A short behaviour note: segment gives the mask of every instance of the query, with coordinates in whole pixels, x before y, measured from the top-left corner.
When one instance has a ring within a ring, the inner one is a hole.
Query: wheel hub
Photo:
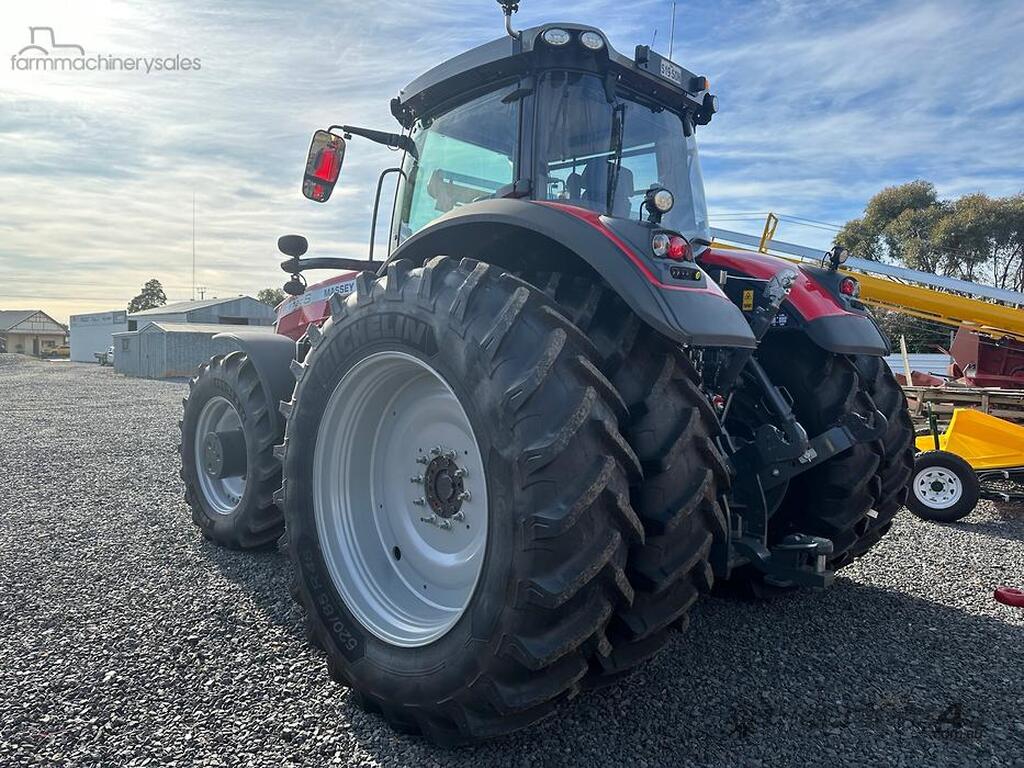
[[[916,476],[912,485],[913,492],[918,500],[925,505],[933,509],[946,509],[951,507],[959,501],[963,494],[963,485],[953,472],[942,467],[929,467],[920,471]]]
[[[203,441],[203,467],[209,477],[216,480],[244,475],[246,462],[244,432],[239,429],[232,430],[208,432]]]
[[[454,452],[447,452],[432,459],[427,466],[423,478],[426,501],[432,511],[441,518],[450,519],[454,517],[460,512],[465,495],[463,479],[465,473],[454,460]]]
[[[246,455],[244,431],[240,416],[234,405],[224,397],[214,396],[204,404],[197,418],[194,434],[194,459],[200,491],[210,509],[218,514],[229,515],[236,509],[245,493]]]

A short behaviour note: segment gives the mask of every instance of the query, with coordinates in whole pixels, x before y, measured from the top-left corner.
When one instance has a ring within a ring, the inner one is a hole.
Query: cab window
[[[518,101],[505,99],[516,89],[513,85],[465,103],[423,125],[418,125],[413,135],[419,152],[418,162],[407,155],[405,171],[408,179],[403,185],[399,240],[403,240],[438,217],[464,204],[494,196],[499,189],[513,182],[515,170],[515,152],[518,127]]]

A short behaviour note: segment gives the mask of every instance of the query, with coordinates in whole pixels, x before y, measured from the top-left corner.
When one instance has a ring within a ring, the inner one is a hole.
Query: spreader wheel
[[[920,453],[915,461],[910,493],[906,503],[912,513],[923,519],[940,522],[952,522],[962,519],[973,510],[979,498],[980,486],[976,473],[964,459],[950,452],[938,450]]]

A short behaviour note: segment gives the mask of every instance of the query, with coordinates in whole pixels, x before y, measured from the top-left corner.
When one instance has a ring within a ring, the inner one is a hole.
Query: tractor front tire
[[[417,732],[442,745],[473,742],[524,728],[552,713],[580,690],[591,657],[612,653],[605,630],[615,610],[628,609],[635,593],[625,572],[628,545],[643,541],[644,532],[629,502],[629,480],[639,475],[639,462],[617,429],[622,400],[591,360],[591,344],[540,292],[494,266],[439,256],[416,269],[407,261],[392,262],[382,278],[362,272],[351,295],[332,299],[330,320],[309,339],[311,349],[302,366],[296,366],[297,385],[292,401],[281,406],[287,418],[282,495],[297,591],[314,639],[326,650],[331,677],[350,687],[355,702],[405,732]]]
[[[275,543],[283,532],[283,515],[272,499],[280,484],[281,468],[273,454],[274,446],[281,439],[276,417],[270,410],[255,367],[243,351],[235,351],[212,358],[201,365],[189,383],[189,396],[183,400],[183,418],[179,423],[181,434],[179,449],[181,464],[180,476],[185,485],[185,500],[191,510],[193,521],[206,538],[222,546],[234,549],[258,549]],[[217,456],[211,456],[207,439],[212,431],[220,434],[215,446]],[[216,473],[211,460],[221,465],[232,464],[234,468]]]

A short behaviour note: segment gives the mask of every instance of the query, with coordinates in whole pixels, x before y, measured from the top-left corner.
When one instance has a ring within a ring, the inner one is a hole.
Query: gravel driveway
[[[301,615],[287,596],[288,561],[276,552],[249,554],[220,551],[197,535],[186,512],[177,473],[177,425],[184,383],[128,379],[94,365],[41,362],[0,354],[0,765],[330,765],[494,766],[825,765],[1024,765],[1024,613],[993,602],[990,590],[1001,583],[1024,585],[1024,510],[984,504],[961,525],[923,524],[904,512],[885,541],[824,593],[804,592],[763,605],[708,600],[695,612],[693,629],[629,681],[607,691],[581,696],[555,721],[484,747],[445,751],[396,733],[352,705],[345,689],[329,681],[322,658],[304,640]]]

